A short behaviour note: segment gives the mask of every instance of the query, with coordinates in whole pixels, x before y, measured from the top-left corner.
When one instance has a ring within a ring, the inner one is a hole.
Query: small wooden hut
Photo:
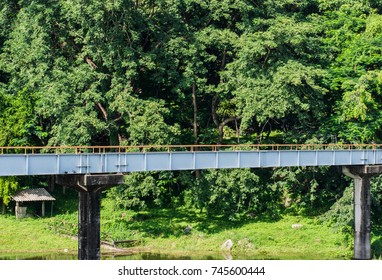
[[[52,211],[53,203],[56,199],[48,193],[45,188],[33,188],[35,189],[30,189],[22,190],[16,193],[16,194],[10,197],[16,202],[15,213],[16,214],[16,218],[21,218],[26,216],[26,211],[27,207],[22,207],[21,205],[26,202],[42,202],[41,216],[45,216],[45,202],[49,201],[52,202],[51,207],[51,213]]]

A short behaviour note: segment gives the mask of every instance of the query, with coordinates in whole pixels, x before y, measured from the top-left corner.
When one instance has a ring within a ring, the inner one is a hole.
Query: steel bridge
[[[377,165],[382,164],[382,145],[291,145],[277,145],[206,145],[136,146],[96,146],[90,147],[86,146],[68,147],[0,147],[0,176],[47,175],[117,173],[124,173],[148,171],[166,171],[227,168],[253,168],[307,166],[328,166]]]
[[[189,170],[232,168],[264,168],[316,166],[342,166],[344,174],[354,179],[354,259],[371,259],[370,232],[370,207],[371,203],[370,188],[370,178],[377,175],[382,174],[382,145],[377,144],[349,145],[337,144],[287,145],[268,144],[264,145],[179,145],[157,146],[116,146],[24,147],[0,147],[0,176],[54,175],[58,184],[70,187],[78,191],[78,259],[100,259],[100,192],[104,189],[124,183],[123,174],[132,172]]]

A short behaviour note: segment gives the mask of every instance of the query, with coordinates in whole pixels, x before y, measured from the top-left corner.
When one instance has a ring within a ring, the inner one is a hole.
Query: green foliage
[[[107,192],[107,197],[112,199],[116,208],[128,209],[144,210],[149,206],[160,206],[168,202],[173,191],[171,187],[175,186],[177,180],[173,173],[167,172],[149,172],[145,173],[132,173],[125,176],[125,183],[112,189]]]
[[[184,195],[185,204],[191,208],[193,207],[207,210],[207,213],[223,215],[233,220],[239,220],[245,215],[257,215],[266,211],[273,212],[278,210],[274,200],[278,197],[273,190],[265,185],[261,184],[257,175],[248,169],[235,169],[231,170],[209,170],[202,172],[202,176],[194,180],[183,178],[186,182],[184,184],[191,185]]]
[[[354,215],[353,211],[354,207],[353,196],[353,187],[347,187],[344,191],[342,197],[335,202],[329,210],[329,211],[325,213],[322,217],[323,220],[327,221],[335,228],[340,231],[350,229],[353,227],[354,219]]]
[[[378,226],[380,223],[379,217],[381,216],[382,212],[382,176],[378,176],[371,179],[371,217],[373,225],[374,226]]]
[[[16,146],[33,145],[35,143],[43,142],[46,135],[43,131],[41,124],[40,125],[34,113],[35,101],[35,95],[29,93],[25,90],[24,90],[16,94],[0,94],[0,109],[1,107],[0,116],[0,146],[11,145]]]
[[[14,177],[0,177],[0,200],[1,198],[3,204],[8,205],[11,199],[11,195],[12,195],[18,190],[19,186],[19,184],[16,178]]]
[[[346,187],[341,197],[331,206],[329,210],[320,217],[321,220],[326,222],[339,232],[343,233],[346,237],[349,248],[352,246],[353,240],[354,228],[353,230],[354,220],[354,186],[352,182],[350,186]],[[371,215],[372,227],[375,227],[377,232],[380,222],[379,218],[382,212],[381,205],[382,201],[381,190],[382,185],[381,176],[379,176],[371,179]],[[379,242],[375,241],[375,248]],[[376,248],[377,252],[381,249]],[[376,238],[378,240],[378,235],[377,233]]]
[[[300,214],[315,215],[326,212],[341,194],[346,185],[341,178],[342,175],[340,171],[336,170],[336,167],[303,167],[299,168],[280,168],[274,171],[272,178],[273,182],[270,184],[282,194],[282,201],[287,210]]]
[[[311,121],[311,117],[318,119],[321,115],[320,111],[324,107],[322,100],[326,90],[318,83],[326,73],[318,63],[322,43],[316,39],[321,30],[320,24],[313,15],[299,17],[294,13],[287,12],[283,9],[289,10],[287,6],[292,5],[297,10],[308,3],[302,0],[301,6],[284,0],[282,3],[265,6],[265,11],[269,11],[272,16],[255,19],[252,26],[246,29],[235,44],[236,58],[227,65],[227,69],[223,72],[223,76],[227,81],[227,88],[232,92],[238,116],[242,116],[241,131],[252,128],[256,131],[262,131],[269,122],[279,123],[286,119],[294,123],[289,126],[304,124],[304,128],[308,130],[306,123]],[[318,54],[312,57],[312,53]]]
[[[327,13],[326,30],[327,35],[325,40],[330,47],[331,63],[329,70],[328,82],[332,91],[333,101],[332,107],[334,112],[330,122],[331,133],[338,135],[341,141],[345,141],[366,143],[372,141],[379,141],[380,137],[380,85],[381,81],[379,69],[381,65],[380,47],[381,41],[381,17],[371,9],[359,3],[354,3],[341,6],[338,10]]]

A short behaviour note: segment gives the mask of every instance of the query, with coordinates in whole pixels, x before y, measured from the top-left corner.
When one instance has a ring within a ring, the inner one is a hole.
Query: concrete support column
[[[78,193],[78,260],[100,260],[100,201],[101,203],[100,195],[101,191],[107,188],[123,183],[123,175],[117,174],[108,174],[106,175],[63,175],[57,176],[57,183],[61,185],[70,187],[76,189]]]
[[[78,217],[78,260],[96,260],[100,259],[100,193],[92,190],[87,191],[89,192],[79,192]]]
[[[87,195],[88,212],[87,215],[88,222],[87,233],[87,259],[92,260],[100,260],[100,193],[93,191],[89,191]]]
[[[370,230],[371,232],[370,215],[371,198],[370,193],[370,178],[382,173],[382,166],[348,166],[343,168],[343,173],[348,176],[354,179],[354,259],[362,260],[371,259]]]
[[[370,217],[370,208],[371,204],[370,189],[370,177],[366,176],[360,178],[354,178],[354,259],[370,259],[371,257],[370,230],[371,232]]]
[[[78,194],[78,259],[81,260],[85,260],[88,258],[87,253],[87,244],[88,237],[87,233],[88,225],[88,220],[87,216],[88,212],[88,196],[87,192],[83,192],[79,191]]]

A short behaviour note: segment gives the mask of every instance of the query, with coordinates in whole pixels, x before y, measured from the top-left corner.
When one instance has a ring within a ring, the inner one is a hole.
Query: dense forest
[[[0,5],[0,146],[202,144],[297,143],[382,143],[382,1],[378,0],[91,0],[1,0]],[[117,207],[129,209],[182,205],[222,215],[235,221],[246,215],[275,215],[286,210],[308,215],[328,213],[338,222],[348,223],[351,218],[351,182],[335,167],[313,168],[247,169],[137,173],[126,175],[126,185],[110,189],[104,194],[113,200]],[[9,201],[9,194],[33,182],[43,184],[40,178],[13,178],[0,178],[0,196],[7,205]],[[377,178],[373,183],[373,213],[379,213],[382,199],[382,179]]]

